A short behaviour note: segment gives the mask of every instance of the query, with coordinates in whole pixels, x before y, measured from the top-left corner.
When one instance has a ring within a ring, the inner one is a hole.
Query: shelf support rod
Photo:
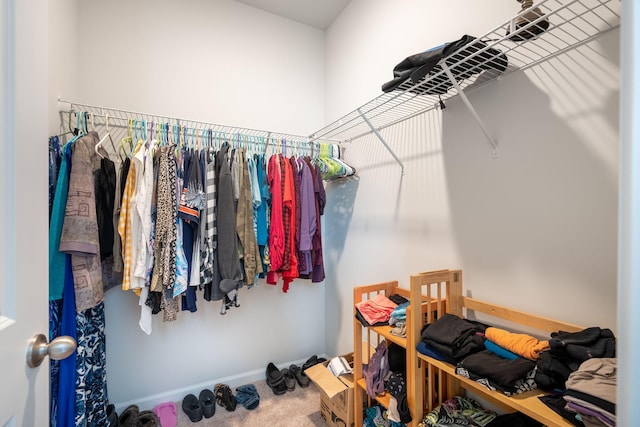
[[[389,146],[379,132],[371,123],[364,113],[363,113],[360,108],[357,111],[372,131],[381,142],[383,145],[389,152],[395,160],[401,167],[401,174],[404,175],[404,171],[405,169],[403,164],[392,149]]]
[[[490,135],[485,127],[483,122],[476,111],[466,95],[456,80],[451,71],[448,65],[444,61],[440,64],[447,75],[447,76],[468,109],[472,114],[482,130],[484,134],[492,146],[492,150],[493,158],[498,158],[498,146],[497,144]]]

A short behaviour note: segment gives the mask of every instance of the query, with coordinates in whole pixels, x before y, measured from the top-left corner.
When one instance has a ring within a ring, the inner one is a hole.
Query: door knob
[[[47,341],[47,337],[42,334],[37,334],[30,339],[27,350],[27,363],[29,367],[34,368],[40,365],[46,356],[48,356],[55,360],[60,360],[69,356],[76,348],[76,342],[71,336],[61,336],[54,339],[49,343]]]

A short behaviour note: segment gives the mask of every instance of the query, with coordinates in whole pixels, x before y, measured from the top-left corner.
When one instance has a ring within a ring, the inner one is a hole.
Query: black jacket
[[[464,59],[487,47],[485,43],[465,34],[461,39],[434,47],[428,50],[408,57],[396,65],[393,70],[394,79],[382,85],[383,92],[389,92],[395,90],[407,90],[425,78],[426,82],[410,91],[420,94],[444,94],[453,85],[444,72],[436,77],[433,77],[442,71],[442,67],[438,65],[441,59],[447,57],[446,64],[451,66],[451,70],[457,82],[486,70],[491,69],[501,73],[507,68],[508,62],[507,56],[497,49],[490,48],[468,60]],[[460,60],[464,60],[459,65],[452,66]]]

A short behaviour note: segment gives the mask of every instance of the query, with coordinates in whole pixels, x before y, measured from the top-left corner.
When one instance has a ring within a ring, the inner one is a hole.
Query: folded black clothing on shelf
[[[611,329],[602,329],[598,327],[591,327],[574,333],[560,331],[551,333],[551,339],[549,340],[550,350],[541,352],[537,364],[536,382],[543,389],[565,388],[565,382],[571,373],[577,370],[582,362],[592,358],[615,358],[615,337]]]
[[[575,426],[581,427],[585,427],[583,422],[577,416],[577,414],[569,411],[565,408],[567,402],[564,399],[562,395],[558,394],[553,395],[547,395],[539,396],[538,399],[548,407],[568,421],[572,423]]]
[[[484,350],[465,357],[457,366],[462,367],[482,377],[486,377],[501,385],[512,387],[520,380],[526,377],[529,372],[535,368],[535,362],[522,358],[511,360],[503,358],[487,350]]]
[[[468,355],[479,351],[484,350],[484,338],[483,334],[486,329],[486,325],[476,322],[461,318],[453,314],[447,313],[432,323],[424,326],[421,332],[422,341],[426,343],[442,355],[451,359],[460,360]]]
[[[404,304],[409,302],[409,300],[402,296],[398,294],[394,294],[388,297],[393,302],[398,305]]]
[[[355,316],[358,321],[365,327],[376,326],[381,326],[388,325],[388,322],[378,322],[374,324],[373,325],[368,322],[356,307],[356,312]]]
[[[487,424],[486,427],[542,427],[542,424],[536,421],[531,418],[520,412],[516,412],[512,413],[499,415],[492,421]]]
[[[559,353],[564,352],[569,356],[580,361],[584,361],[593,357],[602,358],[608,358],[615,357],[615,337],[613,333],[610,329],[602,329],[599,327],[590,327],[578,332],[572,333],[560,331],[552,333],[549,342],[551,353]]]

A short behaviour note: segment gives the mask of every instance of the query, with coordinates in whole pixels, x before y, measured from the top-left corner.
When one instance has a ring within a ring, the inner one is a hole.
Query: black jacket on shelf
[[[435,78],[434,76],[442,71],[442,67],[438,63],[443,58],[451,55],[446,62],[458,82],[486,70],[492,69],[499,73],[505,72],[508,64],[508,60],[505,54],[496,49],[490,48],[468,60],[463,59],[487,47],[485,43],[469,35],[465,35],[458,40],[440,45],[420,53],[409,56],[395,66],[393,70],[394,79],[382,85],[383,92],[390,92],[394,90],[407,90],[425,78],[424,84],[410,90],[412,92],[422,94],[444,94],[453,84],[443,72]],[[460,64],[452,66],[461,60]]]

